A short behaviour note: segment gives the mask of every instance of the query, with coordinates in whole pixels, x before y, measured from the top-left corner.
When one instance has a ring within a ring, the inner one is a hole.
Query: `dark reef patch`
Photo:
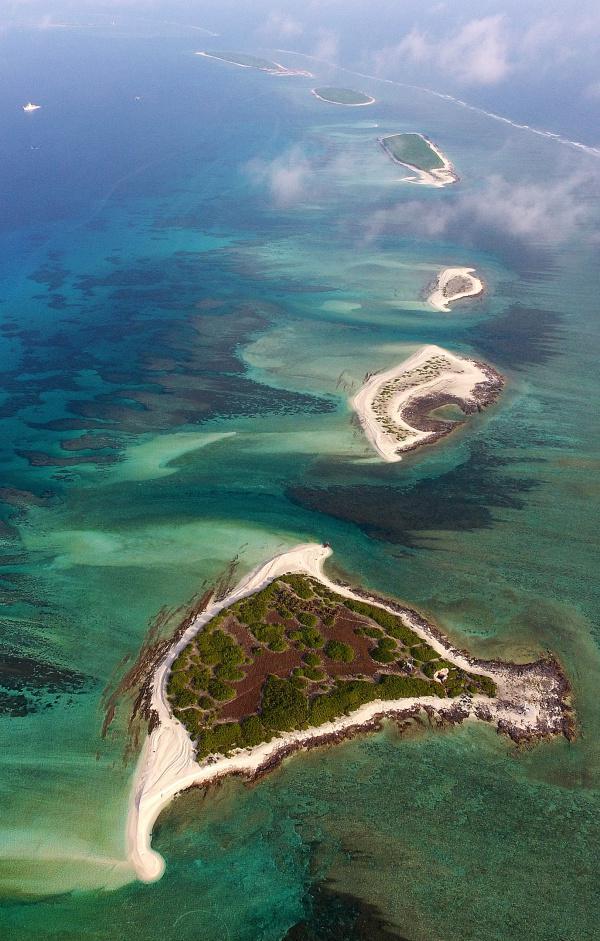
[[[56,703],[57,697],[79,692],[89,685],[90,678],[79,672],[68,668],[30,657],[5,654],[0,654],[0,714],[15,716],[24,716]]]
[[[378,908],[349,893],[339,892],[326,882],[319,882],[311,887],[305,900],[307,916],[288,930],[284,937],[284,941],[410,941],[406,936],[398,934],[385,920]]]
[[[479,324],[471,330],[469,338],[473,345],[493,362],[515,369],[544,364],[555,354],[562,337],[561,322],[562,318],[557,314],[548,311],[515,305],[504,315]]]
[[[427,542],[427,533],[433,531],[469,531],[492,526],[496,519],[495,510],[524,508],[524,497],[538,485],[536,481],[507,473],[504,469],[516,462],[493,455],[485,445],[473,445],[468,461],[434,478],[425,478],[413,483],[404,484],[397,479],[392,486],[387,475],[380,484],[359,484],[348,486],[333,483],[326,487],[292,487],[287,492],[288,499],[300,506],[357,525],[372,538],[409,547],[421,546]]]

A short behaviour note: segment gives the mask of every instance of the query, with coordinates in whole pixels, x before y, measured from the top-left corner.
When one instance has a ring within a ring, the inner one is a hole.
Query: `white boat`
[[[26,112],[31,112],[39,110],[41,107],[40,105],[32,103],[33,102],[29,102],[23,106],[23,111]]]

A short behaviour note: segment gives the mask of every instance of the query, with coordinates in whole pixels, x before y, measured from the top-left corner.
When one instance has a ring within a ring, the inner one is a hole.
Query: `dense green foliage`
[[[349,663],[353,660],[355,656],[353,648],[349,645],[340,641],[334,640],[330,640],[325,647],[325,653],[331,660],[340,662]]]
[[[306,697],[297,687],[288,680],[271,675],[267,679],[263,688],[261,711],[261,717],[265,727],[278,731],[288,731],[295,728],[301,728],[306,724],[308,709]]]
[[[306,577],[295,574],[289,574],[281,577],[280,581],[288,585],[299,598],[306,600],[314,597],[314,594],[311,583]]]
[[[369,603],[352,599],[344,599],[345,606],[356,613],[369,618],[381,627],[388,633],[408,645],[419,643],[422,641],[417,634],[404,624],[401,618],[383,609]]]
[[[280,625],[263,623],[261,624],[252,624],[248,627],[257,640],[268,645],[271,650],[280,652],[287,649],[287,644],[284,638],[284,628]]]
[[[259,592],[236,603],[216,616],[176,658],[168,682],[167,693],[174,711],[197,742],[198,757],[253,747],[281,733],[321,724],[348,713],[369,701],[424,696],[455,696],[480,693],[495,695],[495,683],[486,677],[468,674],[438,656],[434,649],[402,621],[402,617],[366,601],[339,596],[317,581],[294,573],[274,581]],[[287,675],[264,675],[259,668],[260,698],[255,714],[242,715],[239,721],[220,721],[221,707],[239,694],[236,685],[267,650],[293,658]],[[327,662],[351,664],[358,655],[353,645],[331,637],[328,630],[338,615],[352,624],[357,641],[373,662],[372,675],[341,679],[327,672]],[[248,657],[231,632],[239,636],[239,630],[246,630]],[[444,668],[448,671],[438,682],[433,678]]]
[[[221,60],[250,68],[266,71],[285,72],[285,69],[270,60],[243,53],[217,52],[210,51],[210,56]]]
[[[320,649],[324,644],[324,639],[320,631],[313,627],[302,627],[301,629],[290,632],[290,638],[305,648]]]
[[[384,138],[382,142],[384,146],[394,159],[398,161],[425,171],[441,168],[445,165],[443,161],[424,138],[418,133],[401,133]]]

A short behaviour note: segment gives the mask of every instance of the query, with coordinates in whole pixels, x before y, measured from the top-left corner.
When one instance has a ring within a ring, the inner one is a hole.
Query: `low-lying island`
[[[370,376],[351,402],[360,424],[368,439],[380,457],[389,462],[400,461],[403,453],[434,442],[452,432],[462,422],[430,414],[435,410],[450,406],[458,407],[464,416],[477,412],[493,403],[498,397],[504,385],[504,378],[490,366],[482,362],[457,356],[438,346],[430,345],[422,348],[410,358],[386,371]]]
[[[178,793],[191,786],[206,786],[232,773],[252,779],[269,770],[291,752],[381,727],[384,718],[405,721],[429,716],[444,724],[474,719],[491,723],[516,741],[570,733],[569,687],[557,663],[552,658],[523,665],[477,660],[452,645],[437,628],[412,609],[330,581],[321,568],[332,549],[318,544],[305,544],[269,560],[220,600],[214,598],[175,641],[150,680],[150,733],[141,754],[132,792],[127,828],[128,856],[139,878],[149,882],[162,876],[164,859],[151,848],[152,827],[162,809]]]
[[[253,69],[275,75],[286,76],[313,77],[311,73],[305,70],[290,69],[279,63],[266,59],[243,53],[220,51],[207,51],[203,50],[195,53],[196,55],[211,59],[215,59],[230,64],[240,67]]]
[[[406,167],[413,172],[413,176],[402,178],[407,182],[438,187],[442,187],[457,182],[459,177],[450,161],[434,143],[421,133],[400,133],[377,139],[385,152],[394,162]]]
[[[462,299],[477,297],[483,294],[484,288],[482,280],[476,276],[474,268],[458,267],[444,268],[438,276],[433,290],[428,297],[428,303],[436,309],[442,312],[450,312],[450,304]]]

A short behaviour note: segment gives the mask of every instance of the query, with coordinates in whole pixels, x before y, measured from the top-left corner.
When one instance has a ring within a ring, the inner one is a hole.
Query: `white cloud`
[[[415,27],[395,45],[386,47],[375,54],[375,67],[377,74],[384,74],[391,64],[398,65],[407,62],[420,65],[429,61],[432,66],[446,72],[465,85],[482,85],[495,84],[504,79],[511,69],[508,51],[509,46],[505,20],[502,14],[471,20],[455,32],[442,39],[433,39]]]
[[[588,98],[594,100],[600,100],[600,81],[590,83],[584,90],[584,95]]]
[[[410,200],[371,214],[365,221],[365,240],[371,241],[394,232],[410,232],[421,237],[434,238],[456,231],[464,234],[484,229],[490,229],[526,243],[560,243],[569,239],[592,219],[587,196],[590,184],[590,177],[576,174],[554,184],[542,182],[515,184],[497,175],[489,176],[481,190],[460,195],[455,201],[434,206],[429,202]]]
[[[296,38],[303,34],[304,28],[300,22],[292,17],[281,12],[274,11],[270,13],[266,20],[257,31],[258,35],[270,40],[287,40]]]
[[[339,50],[339,41],[337,36],[333,31],[326,29],[319,29],[317,32],[316,43],[312,51],[312,55],[316,58],[328,62],[336,62]]]
[[[442,67],[448,68],[464,84],[495,84],[506,76],[510,69],[508,58],[508,44],[503,15],[497,15],[470,21],[456,34],[449,39],[447,43],[443,43],[440,51]]]
[[[300,147],[294,147],[270,161],[258,157],[246,164],[246,170],[253,182],[268,186],[272,202],[277,208],[288,208],[303,201],[307,194],[308,184],[312,171],[311,164]]]

